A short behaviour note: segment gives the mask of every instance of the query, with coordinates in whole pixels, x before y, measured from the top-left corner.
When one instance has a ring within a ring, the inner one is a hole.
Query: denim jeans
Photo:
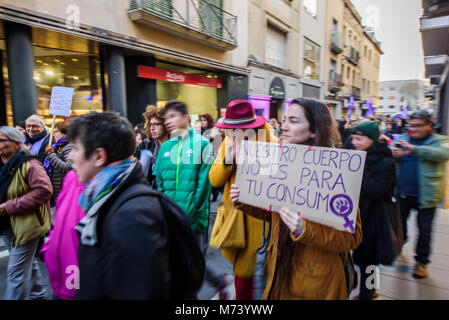
[[[417,198],[411,197],[406,197],[400,196],[400,204],[402,219],[404,238],[406,241],[407,237],[407,220],[409,216],[411,209],[415,209],[418,211],[417,220],[418,227],[419,233],[415,251],[416,252],[415,259],[417,262],[425,265],[430,262],[429,257],[431,252],[430,245],[431,241],[432,223],[436,212],[436,208],[419,208],[419,203]]]
[[[11,232],[5,231],[1,236],[9,252],[9,260],[7,268],[6,290],[5,291],[4,300],[29,300],[46,299],[46,291],[42,283],[42,279],[37,260],[34,256],[38,245],[39,240],[38,238],[30,241],[23,246],[15,247],[13,245],[13,236]]]

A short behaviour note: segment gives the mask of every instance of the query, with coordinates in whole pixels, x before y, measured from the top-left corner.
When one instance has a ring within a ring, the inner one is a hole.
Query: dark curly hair
[[[207,113],[208,114],[204,114],[200,115],[200,119],[203,118],[207,119],[208,125],[206,129],[212,129],[214,126],[214,121],[211,115]]]

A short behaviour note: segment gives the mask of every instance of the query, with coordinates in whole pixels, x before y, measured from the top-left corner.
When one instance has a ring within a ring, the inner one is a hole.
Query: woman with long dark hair
[[[272,221],[272,230],[267,258],[268,280],[262,299],[348,299],[348,293],[343,265],[339,253],[346,254],[357,247],[362,239],[360,217],[358,213],[354,234],[345,232],[301,218],[301,216],[286,207],[282,207],[278,213],[271,213],[248,205],[240,204],[242,210],[249,214],[262,219]],[[310,99],[294,99],[289,107],[282,124],[282,142],[286,143],[325,147],[331,147],[331,140],[332,120],[327,107],[318,100]],[[239,188],[234,184],[231,188],[230,195],[233,202],[238,204]]]

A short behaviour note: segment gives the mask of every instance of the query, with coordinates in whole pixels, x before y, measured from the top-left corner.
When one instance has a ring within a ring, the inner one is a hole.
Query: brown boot
[[[416,263],[416,264],[413,271],[412,275],[413,277],[418,279],[422,279],[427,277],[427,270],[426,265],[420,263]]]

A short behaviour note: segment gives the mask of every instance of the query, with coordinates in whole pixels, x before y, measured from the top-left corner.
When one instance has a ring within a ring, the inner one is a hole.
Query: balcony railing
[[[343,79],[342,75],[338,74],[335,72],[331,70],[329,76],[328,88],[330,92],[335,93],[341,90],[341,88],[343,85]]]
[[[348,47],[348,57],[347,57],[349,61],[350,62],[355,65],[358,65],[360,57],[359,51],[358,51],[353,47]]]
[[[334,53],[339,54],[343,52],[344,44],[344,40],[342,34],[339,33],[335,31],[333,31],[331,38],[330,48]]]
[[[128,14],[132,20],[142,22],[172,33],[189,38],[226,50],[234,49],[237,45],[237,17],[212,4],[205,0],[131,0]]]

